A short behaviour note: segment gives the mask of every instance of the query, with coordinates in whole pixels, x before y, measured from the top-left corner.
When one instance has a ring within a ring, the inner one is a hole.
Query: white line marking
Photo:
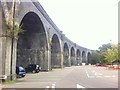
[[[89,78],[95,78],[95,76],[89,76]]]
[[[114,74],[112,77],[116,77]]]
[[[14,83],[17,84],[22,84],[20,83]]]
[[[103,77],[101,76],[95,76],[98,77]]]
[[[96,71],[91,71],[94,73]]]
[[[112,77],[110,76],[103,76],[107,78]]]
[[[95,74],[95,76],[98,75],[103,75],[103,74],[95,72],[94,76]]]
[[[96,76],[97,75],[96,71],[94,75]]]
[[[46,86],[46,88],[50,88],[50,86]]]
[[[87,70],[84,71],[86,72],[88,79],[90,77],[87,71]]]
[[[55,83],[54,85],[53,83],[51,88],[55,88]]]
[[[100,73],[99,73],[99,75],[104,75]]]
[[[77,86],[77,88],[86,88],[78,84],[76,84]]]

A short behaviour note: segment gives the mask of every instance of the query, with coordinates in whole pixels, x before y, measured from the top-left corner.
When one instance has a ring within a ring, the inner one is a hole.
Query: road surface
[[[48,72],[41,72],[34,74],[27,74],[25,78],[18,79],[15,83],[8,84],[4,84],[3,88],[47,88],[79,88],[77,89],[82,88],[118,88],[118,71],[116,70],[109,70],[105,67],[88,66],[71,66],[73,67],[68,67],[61,69],[53,69],[52,71]]]

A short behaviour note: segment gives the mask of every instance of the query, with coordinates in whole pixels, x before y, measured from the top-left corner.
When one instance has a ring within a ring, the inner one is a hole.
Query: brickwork
[[[19,4],[18,3],[17,7],[20,6],[15,11],[17,10],[15,17],[15,21],[20,24],[24,24],[22,28],[25,29],[27,34],[23,34],[23,38],[21,38],[22,36],[22,34],[18,40],[13,40],[9,37],[0,37],[0,52],[2,55],[0,54],[0,62],[5,61],[2,63],[0,63],[0,74],[1,74],[3,70],[3,74],[7,75],[7,78],[10,79],[12,75],[12,79],[16,79],[15,77],[15,73],[16,65],[21,65],[22,63],[23,67],[26,67],[28,64],[33,63],[40,64],[40,65],[42,68],[42,70],[46,70],[48,71],[55,67],[63,68],[63,63],[67,64],[65,65],[67,66],[76,65],[78,60],[78,63],[81,63],[83,59],[83,61],[87,61],[87,55],[89,51],[91,54],[91,50],[85,48],[78,45],[71,41],[66,37],[63,34],[50,18],[48,15],[39,3],[34,3],[30,2],[26,3],[23,2]],[[0,6],[0,34],[6,29],[2,27],[3,20],[2,22],[2,9]],[[65,57],[64,52],[64,44],[67,43],[67,54]],[[77,51],[75,50],[80,50],[81,55],[78,59],[77,54]],[[74,49],[71,56],[71,50],[72,46]],[[10,10],[10,7],[12,6],[8,6],[8,10]],[[53,38],[53,37],[55,34],[57,38]],[[82,52],[84,51],[84,56],[82,56]],[[7,5],[12,5],[9,3],[7,3]],[[2,70],[1,72],[1,68],[2,66]],[[66,61],[64,60],[65,58],[66,60]]]

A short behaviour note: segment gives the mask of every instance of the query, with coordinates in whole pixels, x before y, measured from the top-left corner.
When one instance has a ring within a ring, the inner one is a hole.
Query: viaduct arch
[[[71,61],[71,65],[75,65],[75,59],[76,61],[75,56],[75,50],[73,46],[71,49],[71,53],[70,51],[71,55],[70,53],[71,57],[70,55]]]
[[[20,66],[21,64],[24,68],[25,67],[29,64],[38,64],[42,67],[40,68],[44,68],[46,66],[44,65],[46,61],[44,60],[46,60],[45,57],[45,52],[47,49],[48,48],[47,43],[46,31],[45,30],[42,22],[37,14],[33,12],[28,12],[23,18],[21,22],[21,24],[20,24],[24,31],[24,34],[21,34],[17,42],[18,46],[17,44],[17,60],[16,65]]]
[[[69,66],[69,48],[67,43],[65,43],[64,46],[64,52],[63,50],[64,53],[63,55],[64,57],[63,61],[64,60],[63,62],[64,66]]]
[[[52,38],[52,40],[51,44],[52,42],[51,47],[51,63],[52,67],[57,68],[57,67],[61,67],[61,48],[60,50],[61,46],[60,48],[60,42],[58,37],[55,33]]]
[[[76,61],[77,65],[80,65],[81,61],[80,63],[81,59],[81,53],[79,49],[78,48],[76,53],[77,53]]]
[[[39,64],[42,68],[42,70],[44,70],[48,71],[53,69],[54,68],[62,68],[68,66],[74,66],[79,64],[79,66],[82,62],[89,63],[91,62],[90,56],[91,58],[91,50],[88,49],[76,44],[68,39],[59,29],[51,19],[40,4],[39,2],[33,2],[30,0],[29,1],[31,2],[25,3],[23,2],[17,5],[19,9],[19,11],[16,11],[15,14],[15,22],[16,22],[25,30],[24,33],[20,34],[18,40],[16,40],[14,39],[12,43],[12,37],[3,36],[4,33],[5,35],[4,23],[0,23],[0,33],[0,53],[2,53],[2,56],[0,56],[2,58],[0,62],[2,62],[0,65],[2,69],[0,72],[1,75],[6,75],[8,80],[11,79],[16,79],[16,73],[15,75],[16,66],[21,66],[25,67],[29,64],[32,63]],[[0,20],[4,21],[6,13],[3,8],[4,4],[3,6],[0,2]],[[7,6],[9,13],[9,6]]]

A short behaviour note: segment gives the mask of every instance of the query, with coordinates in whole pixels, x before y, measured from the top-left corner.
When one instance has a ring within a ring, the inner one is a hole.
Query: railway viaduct
[[[43,8],[40,4],[39,2],[34,2],[30,0],[27,0],[27,2],[21,2],[18,0],[16,0],[20,2],[15,2],[14,5],[14,22],[17,22],[21,28],[25,31],[21,34],[19,34],[19,38],[17,39],[13,39],[13,38],[6,35],[7,32],[5,26],[5,20],[6,18],[11,16],[11,13],[8,13],[11,11],[12,3],[13,2],[1,2],[0,7],[0,70],[1,68],[0,73],[2,75],[6,75],[8,80],[11,79],[16,79],[16,73],[15,75],[16,66],[20,66],[26,67],[28,64],[33,63],[38,64],[41,66],[42,70],[49,71],[53,69],[54,68],[61,68],[79,65],[83,62],[87,64],[91,62],[91,50],[76,44],[67,38],[60,30],[51,19]]]

